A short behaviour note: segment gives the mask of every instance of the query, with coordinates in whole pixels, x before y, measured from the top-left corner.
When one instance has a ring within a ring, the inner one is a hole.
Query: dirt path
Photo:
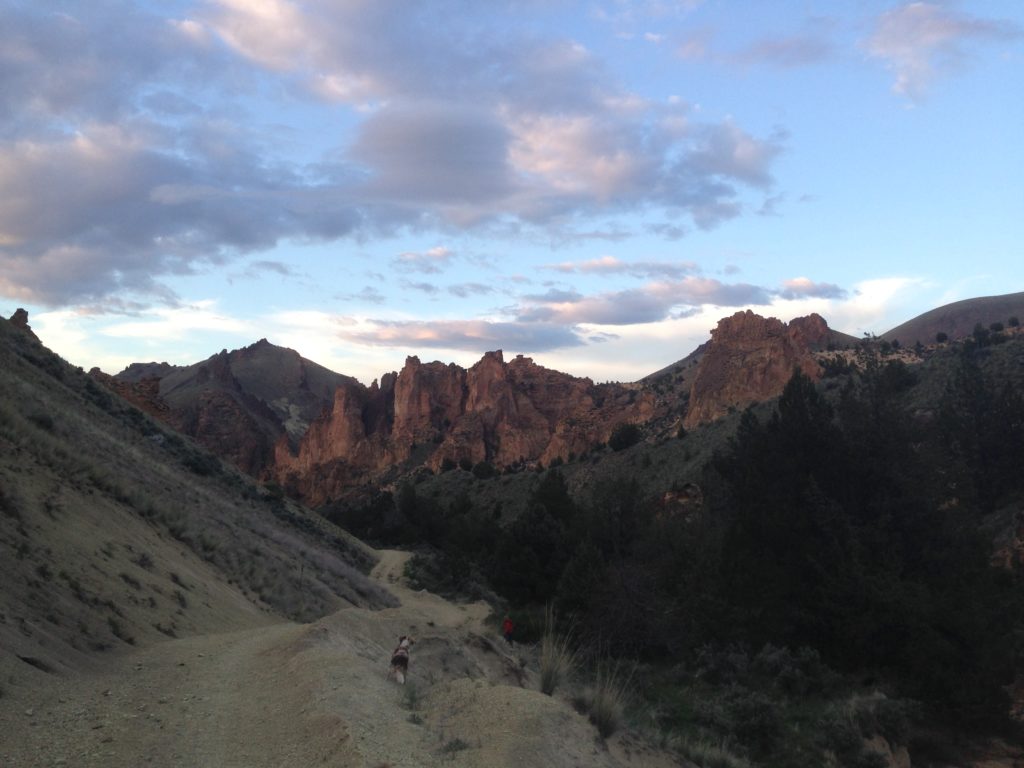
[[[169,641],[111,660],[104,672],[64,678],[40,673],[37,689],[8,691],[0,699],[0,767],[13,768],[55,766],[191,766],[215,768],[278,768],[326,765],[338,768],[410,768],[437,766],[593,766],[654,765],[615,757],[598,740],[592,727],[568,706],[536,692],[523,659],[511,653],[483,623],[489,613],[485,604],[455,605],[433,595],[408,589],[401,578],[408,553],[384,551],[374,573],[402,601],[400,607],[377,611],[345,609],[310,625],[283,623],[245,631]],[[399,634],[416,635],[408,684],[404,688],[387,679],[387,659]]]

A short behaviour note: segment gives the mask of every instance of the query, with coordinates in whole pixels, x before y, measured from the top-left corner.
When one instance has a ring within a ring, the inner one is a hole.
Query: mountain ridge
[[[817,314],[785,323],[746,311],[721,320],[707,343],[673,364],[632,384],[602,384],[539,366],[521,355],[506,363],[500,350],[489,352],[470,368],[410,356],[401,371],[384,374],[368,388],[353,378],[333,372],[265,339],[230,353],[225,350],[200,363],[178,368],[162,363],[137,363],[105,382],[158,418],[162,418],[255,477],[278,483],[296,497],[321,506],[365,483],[388,483],[395,473],[423,465],[435,472],[458,464],[490,466],[498,470],[569,460],[607,442],[616,428],[631,424],[641,428],[647,438],[671,434],[778,395],[795,366],[818,379],[824,350],[857,347],[863,341],[830,328]],[[921,315],[922,323],[953,310],[962,317],[1024,307],[1024,293],[959,302]],[[882,336],[912,327],[913,320]]]

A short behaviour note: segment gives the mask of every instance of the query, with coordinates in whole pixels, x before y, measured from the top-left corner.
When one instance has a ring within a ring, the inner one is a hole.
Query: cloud
[[[703,28],[688,32],[678,40],[675,49],[676,55],[683,60],[692,61],[698,61],[710,57],[713,32],[709,28]]]
[[[437,274],[442,272],[449,264],[454,256],[453,252],[446,247],[438,246],[423,252],[405,252],[397,256],[393,261],[394,266],[402,270],[410,270],[428,274]]]
[[[198,331],[227,332],[242,335],[251,334],[255,331],[248,323],[217,312],[213,301],[203,301],[175,308],[159,308],[149,311],[139,320],[110,324],[100,331],[104,335],[121,338],[158,339],[165,340],[182,339]]]
[[[732,59],[744,65],[770,65],[788,69],[815,64],[825,60],[833,54],[833,48],[830,42],[818,36],[808,34],[759,39],[733,55]]]
[[[268,249],[286,236],[330,237],[354,230],[359,215],[347,206],[317,200],[317,191],[299,187],[292,176],[266,171],[238,145],[216,153],[198,146],[190,161],[163,151],[145,125],[129,124],[122,126],[88,125],[73,136],[0,144],[0,292],[49,305],[101,299],[123,290],[168,299],[169,292],[156,279],[163,274],[189,274],[202,264],[221,264],[241,253]],[[194,140],[227,138],[218,128],[188,137]]]
[[[359,168],[358,199],[372,199],[379,208],[370,214],[406,224],[438,223],[466,227],[510,217],[532,225],[555,226],[567,215],[591,216],[643,208],[667,208],[692,216],[708,227],[739,213],[739,186],[770,184],[769,165],[777,152],[778,136],[759,139],[732,125],[690,125],[685,104],[653,103],[620,87],[588,49],[573,40],[540,38],[518,32],[522,8],[489,5],[486,25],[462,3],[447,2],[451,22],[439,28],[428,15],[394,0],[346,5],[323,2],[291,3],[269,0],[256,6],[236,0],[221,0],[206,20],[229,44],[256,64],[312,81],[334,80],[348,84],[337,93],[344,102],[380,104],[358,128],[355,141],[344,153],[344,174]],[[691,143],[699,145],[691,162],[687,162]]]
[[[831,299],[844,299],[848,295],[845,290],[836,285],[828,283],[816,283],[805,277],[800,277],[784,281],[784,288],[777,294],[784,299],[824,298]]]
[[[523,299],[532,303],[546,304],[551,303],[559,304],[566,303],[573,303],[584,299],[583,295],[575,291],[569,291],[552,288],[542,294],[535,294],[525,295]]]
[[[386,302],[386,297],[376,288],[372,286],[365,286],[362,290],[356,293],[340,294],[335,298],[345,301],[351,301],[368,303],[380,305]]]
[[[646,228],[650,232],[659,236],[667,240],[680,240],[688,234],[688,230],[686,227],[665,222],[648,224]]]
[[[482,320],[458,321],[385,321],[377,320],[372,329],[359,331],[342,331],[339,335],[350,342],[375,346],[474,350],[480,352],[500,349],[527,352],[537,352],[579,346],[584,343],[573,329],[560,324],[508,322],[497,322]]]
[[[896,76],[892,91],[914,101],[922,100],[938,73],[960,71],[969,61],[969,46],[973,43],[982,43],[1018,39],[1022,34],[1020,27],[1009,21],[984,19],[955,11],[942,5],[924,2],[914,2],[886,11],[877,20],[874,32],[863,44],[869,56],[882,60]]]
[[[830,38],[836,24],[832,18],[818,16],[806,18],[799,32],[766,35],[755,40],[726,57],[731,62],[745,67],[754,66],[770,66],[785,69],[792,69],[817,64],[831,58],[835,53],[835,46]]]
[[[252,274],[257,274],[261,272],[272,272],[284,277],[293,276],[294,272],[288,265],[276,260],[256,260],[249,265],[249,269]]]
[[[758,215],[763,216],[779,216],[778,207],[785,200],[785,196],[782,192],[778,194],[772,195],[766,197],[757,211]]]
[[[467,298],[474,295],[484,295],[492,293],[494,290],[492,286],[472,282],[448,286],[447,290],[451,294],[461,298]]]
[[[439,293],[441,289],[435,284],[424,282],[419,282],[403,281],[402,285],[406,288],[430,295],[435,295]]]
[[[368,2],[208,0],[191,17],[167,19],[126,0],[111,1],[56,14],[24,3],[0,9],[6,44],[0,51],[0,294],[49,306],[103,302],[120,295],[172,304],[177,299],[164,282],[291,242],[364,240],[411,231],[544,233],[557,242],[583,238],[621,239],[633,234],[615,223],[616,217],[640,213],[674,221],[665,236],[682,236],[686,224],[708,229],[745,212],[744,196],[773,187],[772,165],[782,149],[782,135],[755,136],[734,122],[701,123],[683,102],[655,102],[620,85],[593,52],[574,40],[542,35],[543,25],[523,25],[517,3],[482,10],[463,0],[441,0],[427,8],[393,0]],[[267,124],[265,113],[298,103],[328,123],[338,114],[316,111],[347,106],[331,146],[299,147],[307,129]],[[428,273],[446,263],[422,253],[403,267]],[[529,13],[550,13],[539,3]]]
[[[730,120],[718,125],[701,126],[696,132],[695,139],[698,148],[685,160],[685,167],[689,175],[705,182],[714,179],[727,179],[744,182],[755,187],[766,188],[773,184],[769,165],[781,151],[782,134],[778,134],[768,141],[758,140],[741,129]],[[720,194],[714,197],[728,196]]]
[[[675,316],[687,316],[691,309],[705,305],[733,307],[770,304],[773,293],[763,288],[747,284],[727,284],[708,278],[688,277],[678,281],[657,282],[640,288],[604,293],[586,297],[570,296],[564,301],[553,301],[546,297],[541,301],[530,301],[515,310],[517,319],[524,322],[541,322],[567,324],[627,325],[657,322]]]
[[[350,161],[365,168],[368,178],[359,187],[360,196],[396,205],[452,207],[452,215],[458,217],[461,210],[467,222],[494,210],[488,203],[499,203],[514,192],[515,181],[507,160],[508,131],[500,120],[487,110],[440,102],[417,102],[386,106],[366,120],[349,154]]]
[[[829,325],[857,336],[864,332],[881,333],[904,321],[906,317],[896,317],[897,313],[904,311],[907,297],[919,292],[927,286],[925,281],[919,278],[896,276],[863,281],[856,284],[850,296],[843,301],[833,304],[828,311]]]
[[[604,256],[599,258],[582,262],[566,262],[547,266],[546,269],[573,274],[591,274],[614,275],[626,274],[641,278],[661,278],[678,279],[699,271],[699,267],[693,262],[624,261],[612,256]]]
[[[6,3],[0,6],[0,24],[5,42],[0,48],[0,138],[31,136],[48,127],[49,121],[115,121],[138,114],[142,89],[156,79],[177,77],[202,78],[206,83],[215,80],[224,63],[219,56],[200,45],[179,26],[139,9],[134,3],[116,1],[90,4],[86,13],[76,14],[74,10],[43,3]]]

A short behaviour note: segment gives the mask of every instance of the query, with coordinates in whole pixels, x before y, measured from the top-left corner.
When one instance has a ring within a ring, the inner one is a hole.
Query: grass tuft
[[[606,738],[613,734],[622,724],[625,707],[633,677],[633,668],[626,669],[618,662],[603,661],[598,665],[596,679],[593,686],[585,694],[584,703],[590,721],[594,724],[602,738]]]
[[[540,680],[540,688],[542,692],[550,697],[560,684],[565,681],[577,665],[577,661],[575,652],[571,645],[571,631],[564,634],[557,634],[555,616],[552,607],[548,606],[545,613],[545,628],[541,643]]]

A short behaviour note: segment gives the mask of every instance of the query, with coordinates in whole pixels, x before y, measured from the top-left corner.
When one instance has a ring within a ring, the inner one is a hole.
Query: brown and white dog
[[[409,663],[410,655],[410,649],[415,641],[413,637],[404,635],[399,638],[399,644],[393,652],[390,663],[389,677],[393,676],[398,683],[404,685]]]

